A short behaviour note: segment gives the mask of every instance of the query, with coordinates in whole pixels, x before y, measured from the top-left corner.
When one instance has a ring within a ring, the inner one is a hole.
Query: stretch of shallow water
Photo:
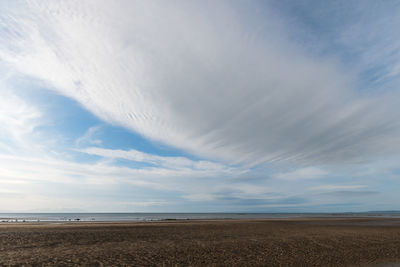
[[[400,212],[363,212],[359,213],[0,213],[0,223],[15,222],[57,222],[80,221],[121,222],[122,221],[149,221],[172,220],[196,220],[219,219],[249,219],[288,218],[311,217],[377,217],[400,218]]]

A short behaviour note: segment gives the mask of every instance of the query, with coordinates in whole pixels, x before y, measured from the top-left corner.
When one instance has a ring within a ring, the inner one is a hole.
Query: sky
[[[400,107],[400,3],[394,0],[336,1],[279,0],[261,1],[215,1],[55,0],[2,0],[0,4],[0,212],[344,212],[400,209]]]

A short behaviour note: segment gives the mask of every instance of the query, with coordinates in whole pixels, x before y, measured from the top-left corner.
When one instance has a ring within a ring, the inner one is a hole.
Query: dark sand
[[[194,266],[368,266],[390,266],[394,262],[400,262],[400,219],[332,219],[249,220],[245,221],[189,221],[134,223],[88,223],[50,224],[0,224],[0,266],[16,265],[37,266],[47,265],[56,266]]]

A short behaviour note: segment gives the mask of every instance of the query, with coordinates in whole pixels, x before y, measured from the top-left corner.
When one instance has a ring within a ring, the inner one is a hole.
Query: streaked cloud
[[[341,65],[317,56],[310,56],[300,43],[291,42],[284,22],[277,16],[273,15],[267,5],[263,6],[262,21],[256,11],[261,7],[255,3],[242,10],[242,3],[222,1],[217,4],[208,2],[182,2],[166,3],[157,1],[144,3],[139,1],[103,2],[93,1],[75,2],[29,1],[29,11],[10,4],[1,18],[9,30],[2,35],[0,58],[18,71],[47,82],[50,88],[75,99],[96,115],[109,122],[125,126],[147,137],[201,156],[237,163],[257,164],[267,162],[287,162],[305,164],[328,164],[352,161],[360,161],[398,149],[399,134],[397,122],[398,106],[386,96],[360,96],[356,87],[358,76],[341,71]]]
[[[341,190],[358,189],[368,187],[365,185],[320,185],[322,186],[317,186],[310,188],[313,190]]]
[[[34,130],[37,127],[42,124],[41,117],[41,112],[36,108],[14,94],[2,84],[0,84],[0,148],[9,151],[18,148],[29,149],[28,140],[26,139],[31,139],[30,135]]]
[[[214,172],[214,171],[221,172],[228,172],[232,174],[236,171],[238,174],[247,170],[243,169],[241,171],[240,169],[217,163],[203,160],[193,160],[183,157],[161,156],[146,153],[131,149],[130,151],[118,150],[105,149],[94,147],[83,149],[79,151],[87,154],[100,156],[104,158],[115,159],[124,159],[137,162],[142,162],[151,164],[155,166],[164,168],[169,169],[189,169],[201,171]]]
[[[320,194],[337,197],[362,197],[379,194],[381,192],[375,191],[361,191],[343,190],[339,190],[337,191],[333,191],[322,193]]]
[[[100,128],[100,126],[93,126],[88,129],[83,136],[82,136],[75,141],[75,145],[79,147],[85,144],[88,145],[99,145],[103,142],[99,139],[94,138],[94,137],[96,133]]]
[[[327,175],[328,173],[322,169],[315,167],[305,167],[307,168],[302,168],[292,171],[288,172],[284,172],[276,174],[275,177],[279,179],[289,180],[293,180],[300,179],[298,180],[307,179],[312,179],[321,178]]]

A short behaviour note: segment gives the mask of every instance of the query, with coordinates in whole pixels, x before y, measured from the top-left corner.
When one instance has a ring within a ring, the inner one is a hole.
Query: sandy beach
[[[119,266],[369,266],[393,266],[388,264],[400,262],[400,220],[379,218],[335,218],[325,219],[312,218],[314,219],[259,220],[173,221],[133,223],[88,223],[80,222],[57,224],[46,224],[8,223],[0,224],[0,266],[6,266]]]

